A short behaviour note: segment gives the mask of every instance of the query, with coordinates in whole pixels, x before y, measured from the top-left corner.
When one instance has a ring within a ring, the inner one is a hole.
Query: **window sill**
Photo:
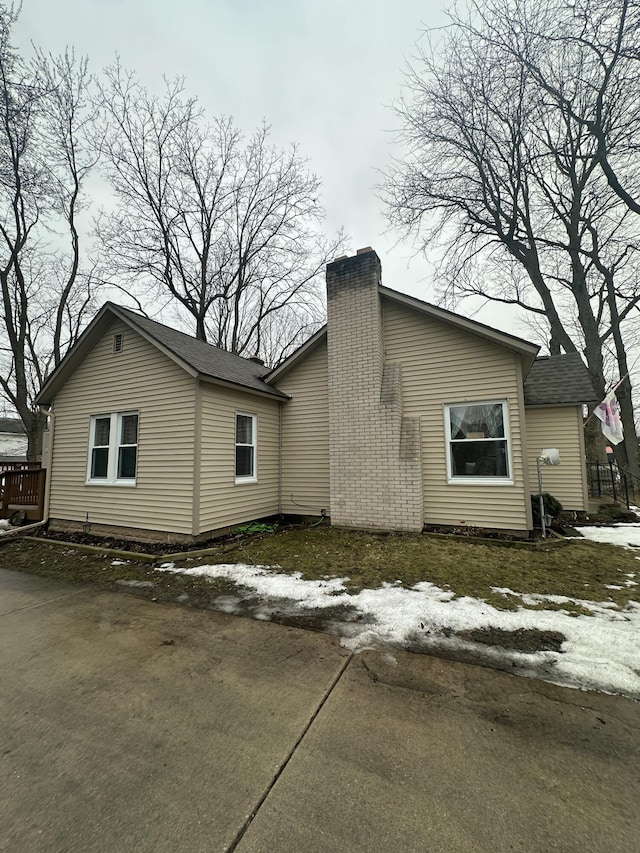
[[[257,477],[235,477],[235,484],[238,485],[257,483]]]
[[[91,486],[97,486],[120,487],[131,488],[136,486],[136,480],[120,480],[110,481],[105,479],[103,480],[93,479],[91,480],[86,480],[84,485]]]
[[[477,476],[475,477],[457,477],[453,478],[449,477],[447,480],[448,485],[472,485],[485,486],[489,485],[494,486],[511,486],[516,485],[512,479],[495,477],[483,477]]]

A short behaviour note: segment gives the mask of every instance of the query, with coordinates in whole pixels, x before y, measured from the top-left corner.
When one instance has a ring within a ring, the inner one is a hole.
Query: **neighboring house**
[[[5,467],[13,463],[21,463],[26,461],[27,457],[27,446],[28,442],[25,430],[22,421],[18,418],[0,418],[0,468]]]
[[[536,458],[543,447],[559,447],[562,461],[557,469],[545,468],[544,486],[570,510],[587,510],[581,403],[594,397],[584,365],[576,354],[537,359],[536,345],[381,286],[380,262],[374,250],[366,249],[327,265],[328,324],[272,372],[254,360],[237,357],[108,302],[41,390],[37,402],[51,409],[48,516],[53,527],[173,541],[202,539],[246,521],[276,514],[330,516],[333,524],[374,529],[420,531],[426,525],[486,527],[526,533],[532,526],[530,494],[537,492]]]

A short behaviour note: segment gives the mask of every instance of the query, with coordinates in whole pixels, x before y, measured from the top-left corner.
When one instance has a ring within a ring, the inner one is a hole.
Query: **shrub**
[[[278,525],[275,523],[252,522],[240,525],[232,529],[232,533],[236,535],[250,535],[258,533],[270,533],[274,532],[278,529]]]
[[[542,494],[546,514],[551,516],[556,519],[562,510],[562,506],[560,502],[549,493]],[[533,518],[534,526],[541,526],[539,498],[539,493],[531,495]]]

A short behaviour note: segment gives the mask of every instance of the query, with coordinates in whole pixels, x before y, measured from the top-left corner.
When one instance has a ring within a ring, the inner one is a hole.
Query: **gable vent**
[[[120,353],[123,349],[123,333],[116,333],[113,338],[113,353]]]

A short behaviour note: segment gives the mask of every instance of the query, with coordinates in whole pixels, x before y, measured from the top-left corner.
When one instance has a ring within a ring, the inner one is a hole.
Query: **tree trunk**
[[[616,460],[625,467],[636,477],[640,477],[640,469],[638,457],[638,440],[636,432],[632,395],[632,389],[625,347],[621,332],[619,315],[612,273],[607,274],[607,299],[609,307],[611,320],[611,330],[615,346],[620,379],[622,380],[616,391],[624,433],[624,441],[615,448]]]
[[[640,478],[640,467],[638,463],[638,440],[635,427],[634,414],[632,398],[632,389],[628,375],[616,390],[616,395],[620,409],[620,414],[624,431],[624,441],[614,448],[616,459],[622,466],[627,468],[632,475]]]
[[[585,453],[587,462],[599,462],[603,464],[607,462],[607,455],[605,450],[606,442],[601,429],[601,422],[592,413],[601,400],[592,400],[587,405],[587,418],[584,425]]]
[[[195,314],[196,324],[196,339],[200,341],[206,342],[207,340],[205,322],[205,316],[202,314]]]
[[[27,450],[27,460],[32,461],[41,460],[42,454],[43,434],[46,427],[47,417],[44,412],[39,410],[36,412],[31,412],[27,419],[23,418],[23,421],[27,430],[28,445]]]

